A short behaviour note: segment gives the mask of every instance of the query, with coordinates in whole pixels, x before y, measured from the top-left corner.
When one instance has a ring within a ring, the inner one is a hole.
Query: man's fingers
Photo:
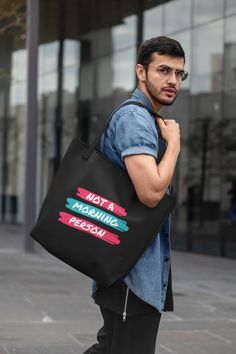
[[[165,126],[166,124],[165,119],[158,117],[156,119],[159,126],[162,127],[160,126]]]
[[[156,117],[158,124],[165,126],[163,125],[168,126],[166,125],[171,126],[172,126],[176,124],[178,125],[178,124],[175,119],[166,119],[158,117],[157,119]]]

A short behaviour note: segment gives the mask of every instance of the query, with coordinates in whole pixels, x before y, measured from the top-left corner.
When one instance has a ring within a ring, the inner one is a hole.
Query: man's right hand
[[[169,146],[169,144],[176,146],[175,147],[175,148],[180,150],[180,128],[178,123],[173,119],[168,119],[156,118],[156,120],[159,126],[161,133],[162,136]]]

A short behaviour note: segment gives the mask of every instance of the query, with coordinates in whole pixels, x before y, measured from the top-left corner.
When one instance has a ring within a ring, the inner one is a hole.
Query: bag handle
[[[150,108],[143,103],[139,101],[132,100],[128,100],[119,106],[109,114],[108,120],[105,123],[103,128],[98,136],[95,140],[93,144],[89,145],[83,155],[84,160],[85,159],[89,159],[89,158],[98,145],[102,136],[104,132],[108,126],[111,119],[116,111],[121,108],[128,105],[134,105],[139,106],[146,109],[152,114],[159,117],[163,120],[165,119],[161,116],[161,115],[151,108]],[[166,145],[166,143],[163,138],[162,138],[160,129],[157,123],[156,124],[156,128],[164,146],[163,148],[165,151]],[[173,195],[173,186],[171,183],[169,186],[170,195]]]
[[[163,118],[161,115],[151,108],[150,108],[143,103],[135,100],[130,100],[125,102],[119,106],[114,110],[111,112],[100,133],[92,144],[88,146],[86,150],[83,155],[84,160],[85,159],[89,159],[93,151],[98,145],[102,136],[109,124],[111,119],[116,111],[121,108],[128,105],[134,105],[139,106],[148,110],[150,113],[163,119]],[[159,135],[161,136],[160,128],[159,128],[158,124],[156,124],[157,130]]]

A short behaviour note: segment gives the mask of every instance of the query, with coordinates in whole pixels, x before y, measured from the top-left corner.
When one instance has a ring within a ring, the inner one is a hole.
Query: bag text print
[[[60,212],[58,220],[66,225],[82,231],[100,239],[104,241],[113,245],[117,245],[120,243],[119,236],[108,231],[86,220],[79,218],[76,217],[68,213],[64,212]]]
[[[86,200],[101,207],[114,213],[121,216],[126,216],[127,214],[126,210],[125,209],[109,200],[108,200],[101,196],[91,192],[88,190],[79,187],[77,190],[77,196],[78,196],[82,199]]]
[[[129,227],[127,226],[127,222],[117,218],[112,215],[107,213],[104,211],[100,209],[87,204],[72,198],[67,198],[67,202],[66,207],[72,211],[86,216],[92,219],[98,220],[99,221],[111,227],[123,232],[124,231],[128,231]]]

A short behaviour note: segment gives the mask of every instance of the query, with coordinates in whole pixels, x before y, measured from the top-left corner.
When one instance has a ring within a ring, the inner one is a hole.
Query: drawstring
[[[126,316],[127,312],[126,314],[127,306],[127,304],[129,292],[129,287],[127,286],[126,294],[125,301],[124,309],[123,316],[123,322],[127,321],[126,320]]]

